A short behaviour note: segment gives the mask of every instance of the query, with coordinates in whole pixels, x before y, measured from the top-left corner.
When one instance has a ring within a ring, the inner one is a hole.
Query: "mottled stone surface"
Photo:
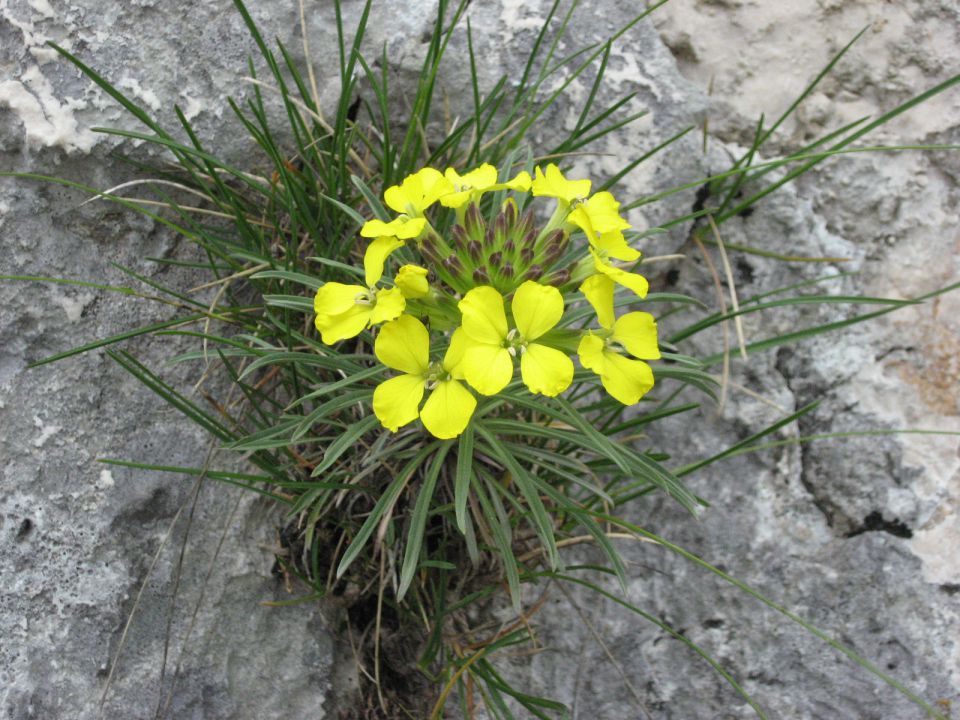
[[[105,456],[200,467],[207,443],[99,351],[31,371],[28,361],[165,316],[165,309],[93,289],[1,283],[0,293],[0,455],[4,460],[0,519],[0,713],[13,718],[95,718],[107,671],[148,568],[178,510],[185,507],[144,591],[107,699],[106,717],[150,717],[171,696],[169,717],[330,717],[345,689],[328,678],[339,658],[336,630],[312,607],[264,608],[257,601],[284,596],[269,572],[278,515],[263,503],[204,485],[191,525],[163,681],[164,639],[193,480],[103,466],[94,459]],[[659,499],[637,505],[633,518],[756,587],[854,648],[928,700],[960,701],[958,518],[960,487],[956,438],[889,436],[787,447],[725,461],[691,477],[691,486],[714,505],[696,521]],[[630,108],[651,113],[579,161],[583,170],[601,176],[685,127],[710,122],[706,156],[698,132],[628,176],[617,193],[629,198],[717,172],[742,151],[761,111],[774,118],[843,44],[868,23],[864,38],[764,151],[771,157],[865,114],[875,115],[946,78],[960,57],[957,10],[953,2],[675,2],[627,34],[614,49],[600,103],[635,90]],[[244,58],[255,49],[229,1],[177,5],[113,0],[0,0],[0,165],[57,175],[104,188],[129,180],[132,172],[108,154],[119,142],[90,132],[95,125],[137,129],[137,124],[43,45],[52,38],[115,81],[170,125],[177,102],[216,151],[249,162],[250,146],[230,123],[224,96],[246,91]],[[856,271],[828,290],[911,298],[958,279],[958,154],[942,152],[871,155],[832,161],[723,228],[725,241],[802,255],[850,258],[849,262],[813,266],[734,256],[740,298],[815,276]],[[958,301],[955,295],[853,329],[734,363],[733,380],[763,397],[762,401],[731,386],[725,409],[672,420],[657,431],[657,441],[681,462],[722,448],[817,398],[821,407],[777,437],[880,428],[958,429]],[[818,640],[709,574],[653,546],[623,548],[633,564],[629,600],[675,627],[723,662],[773,718],[921,718],[919,710]],[[750,711],[724,681],[675,640],[612,604],[570,591],[607,651],[554,588],[538,619],[545,651],[511,668],[529,687],[569,702],[579,717],[739,718]],[[131,283],[110,261],[188,288],[192,281],[142,258],[189,252],[151,222],[50,185],[0,179],[0,273],[60,275],[117,284]],[[485,83],[516,71],[549,3],[475,2],[469,10]],[[399,88],[408,87],[422,58],[432,3],[377,4],[371,20],[371,49],[385,45]],[[872,143],[960,142],[960,94],[954,90],[865,140]],[[646,254],[683,252],[687,261],[650,267],[652,281],[715,302],[702,258],[683,227],[651,242]],[[852,314],[851,309],[775,311],[745,320],[748,341]],[[603,40],[629,18],[628,3],[586,3],[572,25],[577,44]],[[307,12],[322,98],[335,99],[333,24],[325,10]],[[531,137],[544,148],[575,123],[590,85],[576,79],[559,107],[546,115]],[[273,0],[252,10],[268,38],[278,34],[302,58],[296,2]],[[441,80],[451,107],[470,107],[461,37]],[[656,226],[693,206],[693,190],[630,216],[637,226]],[[126,347],[154,368],[170,353],[155,342],[134,341]],[[203,586],[202,607],[181,660],[182,646]],[[191,367],[163,370],[190,388]],[[706,352],[720,348],[719,332],[697,340]],[[361,4],[346,1],[348,28]]]

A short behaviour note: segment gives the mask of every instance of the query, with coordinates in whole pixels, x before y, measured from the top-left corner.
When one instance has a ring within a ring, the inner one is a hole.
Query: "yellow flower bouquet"
[[[495,397],[514,379],[514,358],[519,362],[521,380],[531,394],[554,397],[566,391],[574,381],[574,364],[565,348],[576,347],[582,367],[596,374],[609,394],[627,406],[635,404],[653,387],[654,375],[645,360],[660,359],[655,321],[650,313],[635,311],[614,319],[614,289],[618,283],[642,299],[648,292],[644,277],[614,265],[610,259],[637,261],[641,254],[627,244],[622,231],[631,227],[618,213],[619,205],[608,191],[589,196],[590,180],[569,181],[554,164],[536,168],[533,181],[526,170],[500,184],[496,167],[486,164],[461,176],[451,167],[443,174],[426,167],[385,191],[386,204],[401,215],[392,221],[370,220],[359,234],[371,239],[363,258],[365,286],[329,282],[317,291],[314,301],[316,327],[326,345],[357,336],[365,329],[385,323],[376,338],[375,355],[385,366],[404,373],[379,384],[373,394],[373,409],[383,425],[394,432],[419,418],[428,432],[438,439],[456,438],[467,428],[478,402],[460,381],[483,397]],[[594,307],[598,329],[574,330],[563,327],[564,309],[575,302],[575,289]],[[391,254],[403,247],[436,270],[431,284],[429,271],[420,264],[399,265],[391,288],[376,290]],[[436,203],[456,211],[448,243],[426,218],[424,212]],[[536,227],[534,209],[524,207],[530,197],[556,199],[552,217],[541,230]],[[508,197],[485,223],[481,206],[484,194],[508,189],[527,198]],[[447,346],[442,361],[430,361],[431,337],[428,326],[435,332],[434,346]],[[571,233],[579,230],[585,242],[571,244]],[[432,392],[420,409],[426,389]]]

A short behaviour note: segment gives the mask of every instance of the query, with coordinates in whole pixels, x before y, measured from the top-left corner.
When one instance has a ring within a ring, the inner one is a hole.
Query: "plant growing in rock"
[[[284,510],[278,568],[291,584],[307,588],[301,600],[334,599],[365,638],[356,652],[362,687],[359,717],[441,717],[454,702],[470,717],[563,716],[560,703],[528,694],[505,676],[500,657],[533,643],[539,592],[552,585],[583,585],[655,624],[706,660],[762,718],[765,712],[722,664],[658,616],[630,602],[624,592],[629,576],[617,543],[646,541],[706,568],[813,632],[933,714],[926,702],[851,650],[719,569],[632,521],[625,508],[656,492],[666,493],[694,515],[708,503],[685,488],[682,477],[728,456],[763,449],[763,440],[811,409],[803,408],[724,451],[681,467],[671,467],[671,447],[654,447],[645,432],[663,418],[690,412],[724,389],[730,347],[704,358],[687,351],[694,336],[752,313],[814,302],[880,306],[878,310],[741,345],[747,355],[889,313],[910,301],[811,293],[801,286],[739,300],[715,313],[690,296],[647,287],[643,240],[672,226],[690,225],[692,242],[710,262],[709,244],[729,269],[720,227],[776,189],[830,156],[870,149],[852,144],[892,118],[960,81],[956,77],[870,122],[853,123],[775,161],[758,163],[759,149],[823,77],[822,73],[775,124],[758,126],[752,145],[728,170],[622,206],[608,188],[652,155],[631,160],[601,185],[560,167],[583,148],[637,118],[618,116],[625,100],[598,109],[587,103],[568,138],[535,157],[527,135],[571,81],[592,71],[591,100],[603,82],[610,45],[557,55],[576,3],[551,6],[559,21],[554,38],[545,23],[517,80],[480,92],[469,25],[467,35],[474,101],[469,122],[437,129],[436,82],[468,4],[441,1],[409,113],[396,123],[384,57],[378,70],[360,51],[372,4],[368,1],[349,39],[337,4],[341,93],[332,115],[324,116],[314,85],[283,46],[270,51],[241,0],[235,1],[267,68],[246,105],[230,107],[263,154],[242,169],[223,162],[201,143],[184,114],[178,134],[168,131],[111,83],[64,50],[59,51],[146,126],[147,132],[105,131],[159,146],[177,163],[151,178],[165,212],[110,190],[89,192],[150,216],[196,244],[215,295],[207,299],[153,286],[179,312],[172,319],[49,357],[44,363],[143,334],[194,337],[201,348],[175,359],[222,372],[230,391],[201,403],[122,350],[108,350],[114,360],[257,470],[166,467],[111,459],[127,466],[192,474],[244,487],[265,496]],[[699,189],[696,208],[652,230],[635,232],[623,214],[671,195]],[[603,560],[586,563],[566,554],[571,546],[597,546]],[[265,95],[280,97],[288,124],[279,131]],[[496,627],[484,619],[507,610],[512,619]],[[188,206],[180,193],[203,197],[203,207]],[[648,9],[610,39],[611,43],[647,15]],[[692,127],[659,145],[665,152]],[[560,88],[542,98],[546,86],[560,77]]]

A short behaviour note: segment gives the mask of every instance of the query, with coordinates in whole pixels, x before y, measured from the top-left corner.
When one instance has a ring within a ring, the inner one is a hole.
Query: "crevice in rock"
[[[799,478],[802,486],[810,497],[814,506],[820,511],[824,518],[828,527],[834,530],[836,515],[841,511],[819,491],[812,476],[810,457],[811,449],[810,445],[805,443],[798,444],[800,467]],[[793,386],[787,363],[790,352],[787,348],[781,348],[777,351],[775,363],[776,369],[783,379],[788,389],[794,397],[798,398],[798,391]],[[796,421],[802,434],[801,418]]]
[[[886,520],[880,511],[873,511],[866,516],[862,524],[846,533],[845,537],[851,538],[867,532],[885,532],[896,537],[908,539],[913,537],[913,532],[908,526],[897,518],[890,520]]]
[[[28,518],[24,518],[17,529],[15,537],[17,542],[23,542],[31,532],[33,528],[33,522]]]

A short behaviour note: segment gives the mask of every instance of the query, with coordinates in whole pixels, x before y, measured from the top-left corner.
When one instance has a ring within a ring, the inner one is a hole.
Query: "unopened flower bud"
[[[518,214],[516,203],[512,198],[508,198],[503,204],[501,209],[501,213],[504,217],[508,227],[512,227],[516,222]]]
[[[519,219],[514,225],[513,234],[517,237],[526,237],[529,233],[533,232],[533,237],[536,237],[537,233],[535,230],[535,217],[532,209],[528,209],[521,215]]]
[[[398,272],[395,278],[395,285],[400,288],[405,298],[409,299],[413,299],[425,297],[429,293],[428,272],[426,268],[408,264],[401,267]]]
[[[478,268],[473,271],[472,277],[475,283],[479,284],[484,285],[490,284],[490,277],[485,268]]]
[[[542,276],[543,272],[542,266],[538,265],[531,265],[527,270],[524,276],[525,280],[538,280]]]
[[[513,279],[515,272],[513,264],[507,261],[500,269],[500,275],[506,279]]]
[[[486,228],[483,237],[483,242],[484,246],[488,251],[493,249],[495,247],[496,239],[493,226]]]
[[[503,250],[505,254],[511,255],[515,252],[516,248],[513,238],[509,238],[503,246]]]
[[[537,229],[532,227],[522,236],[521,245],[523,247],[535,248],[536,239],[539,233]],[[518,236],[516,230],[515,231],[515,236]]]
[[[466,232],[473,238],[478,239],[483,236],[485,225],[478,206],[474,203],[470,203],[467,208],[464,215],[464,223]]]
[[[557,229],[548,235],[544,243],[544,263],[551,264],[557,261],[565,252],[568,246],[570,236],[561,229]]]
[[[569,282],[571,274],[569,269],[565,268],[551,272],[550,274],[543,278],[542,283],[559,287]]]
[[[494,223],[494,228],[496,239],[498,246],[502,246],[506,239],[510,226],[505,211],[501,211],[496,217]]]
[[[462,248],[466,248],[467,244],[470,239],[466,231],[462,226],[455,224],[450,229],[450,235],[455,247]]]
[[[453,274],[457,275],[463,272],[463,265],[455,255],[449,255],[443,259],[442,263],[445,268]]]
[[[501,263],[503,258],[502,253],[498,251],[491,254],[489,258],[489,265],[492,267],[499,267]]]
[[[520,258],[523,263],[528,264],[533,261],[535,254],[534,249],[530,246],[524,246],[520,252]]]
[[[422,256],[429,261],[433,263],[438,263],[440,259],[437,249],[436,240],[431,234],[421,239],[419,248]]]
[[[478,241],[470,239],[466,245],[466,250],[472,260],[479,261],[482,255],[482,245]]]

